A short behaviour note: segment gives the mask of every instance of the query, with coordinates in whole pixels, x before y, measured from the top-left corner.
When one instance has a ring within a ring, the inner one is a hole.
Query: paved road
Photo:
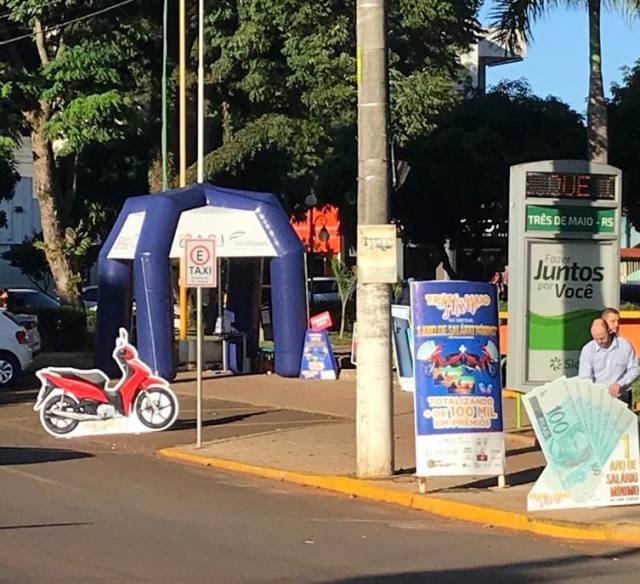
[[[27,402],[0,405],[0,583],[143,582],[166,583],[366,583],[385,582],[442,584],[464,582],[502,584],[576,582],[612,584],[636,582],[640,571],[640,551],[584,544],[569,544],[442,520],[409,510],[365,502],[303,488],[168,462],[152,456],[152,444],[136,445],[135,438],[62,441],[49,438],[33,423]],[[228,426],[251,422],[251,418],[240,418],[227,422]],[[300,415],[279,411],[283,417]]]

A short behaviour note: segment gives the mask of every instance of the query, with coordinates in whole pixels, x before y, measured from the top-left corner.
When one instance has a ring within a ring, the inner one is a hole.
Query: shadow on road
[[[4,526],[0,525],[0,531],[9,530],[33,529],[52,528],[83,526],[93,525],[93,522],[68,522],[64,523],[48,523],[36,524],[14,525],[10,525]]]
[[[509,449],[506,450],[506,456],[509,457],[536,452],[541,450],[539,446],[528,446],[524,447]]]
[[[210,420],[203,420],[202,427],[212,427],[225,424],[229,424],[247,419],[256,416],[277,412],[278,410],[269,409],[241,414]],[[187,418],[185,419],[178,419],[170,429],[166,430],[166,432],[172,432],[197,428],[196,427],[196,418]]]
[[[531,468],[511,473],[505,474],[507,485],[512,486],[534,483],[543,471],[546,466],[539,466],[537,467]],[[460,488],[486,488],[496,486],[496,477],[489,477],[489,478],[477,480],[460,486]]]
[[[317,584],[458,584],[465,582],[476,584],[540,584],[558,582],[590,582],[593,577],[604,576],[611,582],[621,582],[617,578],[629,577],[628,582],[637,581],[637,566],[613,561],[631,557],[637,557],[640,553],[640,549],[630,548],[612,554],[590,555],[581,554],[563,558],[479,567],[384,574],[333,580],[325,580]]]
[[[18,447],[0,447],[0,466],[5,465],[10,465],[33,464],[55,462],[93,457],[93,455],[88,453],[71,450],[54,448]]]
[[[5,405],[35,402],[37,396],[38,390],[33,388],[19,389],[12,388],[11,390],[4,389],[0,390],[0,406]]]

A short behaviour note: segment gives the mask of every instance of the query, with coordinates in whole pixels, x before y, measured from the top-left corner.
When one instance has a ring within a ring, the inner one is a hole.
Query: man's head
[[[9,293],[7,288],[1,288],[0,291],[0,307],[5,309],[8,305],[9,297]]]
[[[618,310],[614,308],[606,308],[601,312],[601,317],[606,323],[610,332],[614,335],[617,335],[619,331],[620,314]]]
[[[611,344],[613,338],[610,332],[606,322],[601,318],[597,318],[592,322],[591,329],[591,335],[593,339],[600,347],[604,348],[608,348]]]

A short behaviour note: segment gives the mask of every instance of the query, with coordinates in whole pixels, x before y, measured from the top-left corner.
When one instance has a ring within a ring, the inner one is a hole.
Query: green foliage
[[[612,86],[613,97],[609,107],[610,145],[610,160],[611,164],[618,166],[623,170],[623,207],[634,226],[640,228],[640,179],[640,120],[638,116],[640,105],[640,61],[637,61],[632,68],[626,69],[622,83]]]
[[[21,273],[27,277],[36,287],[44,291],[50,288],[51,284],[51,273],[45,256],[39,244],[42,244],[42,236],[40,233],[31,240],[27,239],[20,243],[9,246],[9,249],[1,254],[2,259],[7,260],[11,266],[20,269]]]
[[[526,85],[521,82],[500,85],[486,95],[479,95],[461,102],[458,107],[441,115],[436,121],[437,129],[428,137],[415,141],[398,155],[409,162],[411,170],[405,185],[394,200],[393,213],[404,227],[403,238],[416,243],[440,244],[448,237],[458,245],[481,246],[486,234],[485,229],[490,226],[498,233],[506,234],[506,221],[508,217],[508,186],[510,165],[528,161],[557,158],[585,158],[585,133],[581,117],[566,105],[554,98],[541,99],[532,95]]]
[[[566,0],[562,3],[555,0],[494,0],[492,27],[498,29],[498,38],[506,42],[509,48],[516,49],[531,42],[533,24],[546,16],[548,12],[561,4],[585,9],[590,13],[588,27],[589,41],[588,45],[589,83],[587,114],[587,134],[589,154],[590,159],[600,162],[607,162],[609,144],[607,137],[608,130],[607,109],[602,80],[602,65],[603,61],[601,37],[601,13],[605,8],[609,9],[613,8],[628,17],[638,16],[640,7],[635,0],[614,0],[610,2],[603,0]]]
[[[84,310],[63,305],[60,309],[34,309],[29,312],[38,316],[38,328],[42,338],[42,351],[87,351],[92,349],[93,338],[88,332]]]
[[[88,280],[89,272],[97,257],[100,248],[96,243],[100,233],[106,231],[107,212],[100,204],[88,202],[85,206],[85,212],[86,218],[80,220],[75,228],[69,227],[65,230],[65,237],[63,241],[63,253],[73,266],[74,272],[78,274],[78,283]],[[2,258],[8,261],[12,267],[16,267],[38,288],[44,291],[50,289],[52,282],[52,275],[44,253],[46,246],[41,232],[31,239],[26,239],[20,243],[9,246],[8,250],[0,254]]]
[[[209,99],[207,136],[212,136],[210,152],[205,160],[205,178],[219,184],[279,192],[288,208],[299,210],[306,195],[313,189],[321,203],[353,200],[356,186],[356,87],[355,2],[342,0],[253,0],[239,3],[232,0],[222,0],[208,11],[206,30],[207,95]],[[456,89],[459,72],[456,55],[472,41],[476,28],[477,2],[469,0],[404,0],[388,4],[389,16],[391,101],[394,143],[403,144],[433,131],[435,116],[461,98]]]
[[[14,152],[19,144],[20,113],[10,99],[12,87],[10,83],[4,81],[7,70],[0,62],[0,200],[10,199],[14,193],[14,188],[18,178],[15,166]],[[0,228],[7,227],[7,219],[5,211],[0,211]]]
[[[95,337],[97,322],[97,310],[87,310],[86,315],[87,331],[89,336],[93,338]]]
[[[353,296],[356,289],[357,281],[357,275],[356,266],[349,267],[338,257],[336,256],[331,259],[331,266],[336,282],[341,301],[341,312],[340,335],[341,339],[344,333],[346,322],[346,310],[348,302]]]
[[[352,297],[357,285],[357,274],[355,266],[348,267],[338,256],[334,256],[331,260],[331,266],[338,288],[339,294],[343,302],[347,302]]]
[[[41,210],[42,221],[49,240],[39,245],[52,257],[61,249],[68,270],[59,271],[61,279],[79,283],[82,275],[77,271],[104,232],[91,225],[96,204],[104,208],[103,229],[114,214],[104,204],[116,209],[123,196],[147,191],[147,184],[138,189],[141,165],[148,168],[155,139],[152,130],[158,127],[159,110],[156,106],[159,94],[160,64],[158,43],[161,36],[162,0],[135,2],[100,14],[102,9],[115,6],[110,0],[0,0],[0,11],[7,18],[0,20],[0,40],[26,37],[0,47],[0,187],[5,187],[8,163],[3,145],[7,139],[15,139],[20,132],[35,134],[44,139],[46,151],[53,153],[51,163],[36,168],[35,180],[45,189],[38,195],[53,203],[52,213]],[[61,291],[61,297],[74,300],[73,290]],[[116,172],[107,163],[117,157]],[[121,180],[127,174],[136,176],[136,181]],[[135,151],[135,163],[125,158]],[[113,152],[105,157],[105,150]]]

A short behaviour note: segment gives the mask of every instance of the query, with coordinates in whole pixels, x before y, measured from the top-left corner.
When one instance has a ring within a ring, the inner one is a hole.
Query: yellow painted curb
[[[515,390],[510,389],[506,388],[502,388],[502,395],[504,398],[513,399],[517,399],[518,397],[523,395],[522,393]]]
[[[549,537],[568,539],[587,540],[640,545],[640,524],[596,524],[540,519],[521,513],[446,499],[431,495],[424,495],[381,487],[367,481],[344,476],[318,475],[282,470],[202,455],[177,448],[165,448],[157,452],[165,458],[292,483],[304,486],[314,487],[370,500],[394,504],[457,520],[463,520],[490,526],[528,532]]]

